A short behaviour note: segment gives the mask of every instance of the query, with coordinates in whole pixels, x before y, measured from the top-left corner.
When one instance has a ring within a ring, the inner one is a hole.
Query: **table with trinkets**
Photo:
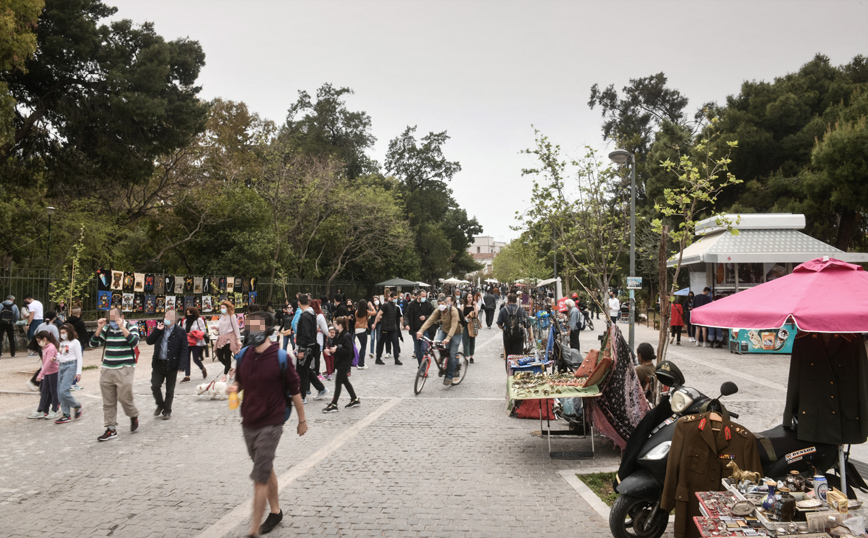
[[[597,385],[582,387],[588,378],[577,378],[571,373],[546,375],[542,373],[522,372],[508,378],[507,383],[507,395],[510,408],[514,401],[525,400],[539,400],[541,434],[547,438],[550,457],[554,459],[575,459],[594,458],[595,453],[593,424],[587,425],[587,413],[583,413],[583,430],[552,430],[550,420],[546,412],[546,428],[543,427],[543,400],[566,398],[594,398],[602,395]],[[579,438],[588,437],[588,426],[590,429],[591,451],[553,452],[551,446],[551,436],[575,436]]]

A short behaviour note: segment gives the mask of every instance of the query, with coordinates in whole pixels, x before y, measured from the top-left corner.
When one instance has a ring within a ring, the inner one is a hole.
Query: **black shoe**
[[[171,412],[167,412],[165,410],[162,414],[162,419],[167,420],[171,418]]]
[[[350,408],[359,407],[360,405],[360,399],[357,398],[353,400],[352,399],[350,403],[345,406],[345,408]]]
[[[156,408],[155,412],[154,410],[154,415],[155,417],[159,417],[163,412],[164,409],[162,405],[158,405]]]
[[[330,403],[323,409],[322,413],[327,413],[338,412],[338,407],[335,403]]]
[[[403,365],[403,364],[400,360],[396,358],[395,361],[395,365]]]
[[[282,521],[283,516],[282,509],[278,514],[270,513],[269,514],[264,522],[260,526],[259,530],[260,534],[266,534],[270,532]]]
[[[471,358],[469,358],[469,364],[474,364],[474,360],[471,356]]]
[[[138,429],[139,425],[138,417],[131,417],[131,427],[129,431],[134,432]]]
[[[376,359],[375,364],[379,365],[383,365],[385,364],[380,358]]]
[[[105,431],[105,433],[98,437],[98,441],[107,441],[112,440],[117,438],[117,431],[109,428]]]

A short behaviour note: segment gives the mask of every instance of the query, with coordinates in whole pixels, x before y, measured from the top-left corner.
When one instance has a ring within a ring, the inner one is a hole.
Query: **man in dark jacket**
[[[420,364],[423,355],[421,346],[422,340],[416,337],[416,334],[427,319],[434,312],[434,306],[427,301],[427,292],[424,290],[420,290],[416,299],[410,302],[405,311],[404,322],[405,330],[409,331],[414,344],[415,356]],[[432,339],[429,328],[427,336]]]
[[[327,391],[312,368],[314,358],[317,356],[317,327],[316,316],[310,305],[310,297],[303,293],[299,298],[299,308],[301,312],[297,325],[296,342],[298,358],[297,367],[300,381],[302,400],[306,404],[306,397],[311,384],[318,390],[317,399],[322,398]]]
[[[395,354],[395,365],[403,365],[399,358],[400,350],[398,346],[398,338],[401,319],[400,310],[397,305],[397,292],[391,292],[389,300],[382,306],[374,322],[373,328],[377,328],[378,324],[381,328],[381,336],[377,344],[377,354],[375,363],[381,365],[385,364],[382,360],[383,347],[388,340]]]
[[[185,368],[189,358],[189,350],[186,330],[175,322],[176,310],[168,310],[163,321],[159,323],[154,331],[147,337],[146,342],[154,347],[154,354],[152,360],[152,369],[151,388],[157,406],[153,416],[157,417],[162,416],[163,420],[171,418],[173,401],[178,369]],[[165,398],[162,393],[162,386],[165,381],[166,391]]]
[[[87,344],[89,340],[85,323],[81,318],[81,307],[73,307],[71,310],[71,316],[67,319],[67,323],[71,324],[75,330],[78,339],[81,344],[82,350],[87,349]]]
[[[694,300],[693,309],[703,306],[712,302],[711,291],[709,287],[705,287],[702,293],[696,296]],[[697,331],[696,342],[697,347],[703,346],[703,342],[705,347],[709,347],[709,327],[699,327]],[[712,328],[711,339],[714,340],[714,328]]]
[[[497,301],[493,294],[487,289],[483,297],[483,304],[482,308],[484,309],[486,317],[486,324],[488,329],[491,329],[492,324],[494,320],[494,315]]]

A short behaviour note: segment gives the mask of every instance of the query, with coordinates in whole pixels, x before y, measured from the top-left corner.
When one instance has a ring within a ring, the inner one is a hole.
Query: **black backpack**
[[[509,339],[517,339],[523,336],[522,335],[519,319],[519,307],[516,305],[512,305],[516,307],[512,310],[510,306],[506,306],[507,317],[504,329],[505,336]]]
[[[0,310],[0,324],[5,325],[11,325],[14,320],[14,313],[11,304],[3,304],[2,310]]]

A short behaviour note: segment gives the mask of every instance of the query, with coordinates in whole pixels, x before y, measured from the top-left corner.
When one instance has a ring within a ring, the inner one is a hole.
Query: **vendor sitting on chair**
[[[654,379],[656,378],[655,373],[655,367],[654,363],[656,356],[653,347],[648,343],[641,343],[637,348],[636,352],[640,363],[635,369],[646,397],[650,397]]]

